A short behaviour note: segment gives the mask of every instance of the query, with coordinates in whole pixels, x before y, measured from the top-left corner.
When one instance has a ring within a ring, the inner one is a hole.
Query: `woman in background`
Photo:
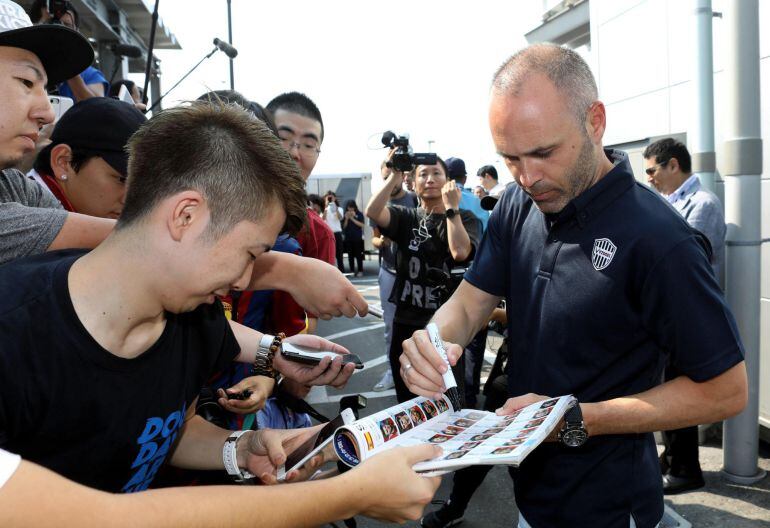
[[[358,208],[354,200],[346,201],[343,225],[344,248],[348,255],[349,267],[351,272],[355,272],[355,276],[363,276],[364,241],[363,237],[364,217],[362,212]],[[356,272],[354,268],[354,261],[359,265]]]

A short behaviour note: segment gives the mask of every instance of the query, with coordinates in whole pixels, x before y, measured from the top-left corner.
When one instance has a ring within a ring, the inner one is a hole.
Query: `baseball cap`
[[[61,116],[51,135],[51,145],[65,144],[104,159],[111,167],[124,176],[127,174],[128,153],[125,149],[129,139],[147,120],[144,114],[131,104],[111,98],[96,97],[80,101]]]
[[[463,177],[467,174],[465,164],[463,160],[459,158],[451,157],[444,160],[448,170],[448,178],[453,180],[459,177]]]
[[[94,52],[89,42],[78,32],[60,24],[45,24],[33,26],[27,14],[21,6],[10,0],[0,0],[0,46],[16,47],[35,53],[43,65],[50,84],[55,84],[76,76],[93,63]]]

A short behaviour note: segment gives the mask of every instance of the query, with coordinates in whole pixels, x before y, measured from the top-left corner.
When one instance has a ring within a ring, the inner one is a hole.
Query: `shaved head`
[[[573,50],[553,44],[534,44],[521,50],[509,58],[495,73],[492,84],[493,90],[502,93],[510,93],[516,97],[524,84],[535,74],[542,74],[548,78],[565,98],[568,107],[582,128],[588,109],[598,98],[597,86],[591,70],[581,56]]]

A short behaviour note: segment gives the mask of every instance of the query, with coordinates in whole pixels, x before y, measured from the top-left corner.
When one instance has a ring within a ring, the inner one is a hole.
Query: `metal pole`
[[[716,193],[716,170],[714,130],[713,50],[712,41],[712,0],[692,0],[696,28],[694,42],[693,99],[695,107],[692,113],[693,120],[688,131],[688,139],[692,160],[692,171],[697,174],[704,188]]]
[[[156,0],[151,18],[151,29],[149,39],[147,57],[145,76],[142,99],[143,104],[148,104],[148,95],[147,95],[152,64],[156,29],[157,25],[159,0]],[[153,94],[154,97],[160,94]]]
[[[758,0],[728,0],[725,4],[724,16],[726,53],[725,58],[725,103],[723,107],[724,145],[720,157],[719,167],[725,182],[725,214],[727,226],[726,249],[726,296],[735,316],[744,345],[749,391],[748,404],[741,414],[724,422],[724,465],[722,473],[727,480],[743,484],[750,484],[763,478],[766,473],[758,468],[759,345],[760,329],[760,209],[761,205],[760,180],[762,169],[762,146],[760,126],[759,35]]]
[[[231,0],[227,0],[228,31],[228,41],[230,45],[234,45],[233,41],[232,26]],[[230,82],[230,89],[234,91],[234,69],[233,60],[231,57],[229,60]]]

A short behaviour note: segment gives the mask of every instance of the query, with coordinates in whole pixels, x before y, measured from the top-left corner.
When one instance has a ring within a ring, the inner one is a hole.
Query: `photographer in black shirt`
[[[413,397],[400,375],[398,357],[401,352],[401,343],[415,331],[423,328],[440,305],[451,295],[460,280],[453,280],[452,270],[466,265],[473,257],[479,238],[478,220],[471,212],[458,209],[462,192],[453,181],[448,181],[444,160],[438,159],[436,165],[418,165],[415,169],[415,189],[421,205],[414,209],[386,204],[394,190],[402,185],[405,173],[396,170],[369,202],[365,214],[379,226],[381,232],[397,243],[396,266],[396,283],[390,298],[396,305],[389,357],[393,373],[398,400],[403,402]],[[457,365],[455,375],[458,383],[462,384],[464,365]]]

